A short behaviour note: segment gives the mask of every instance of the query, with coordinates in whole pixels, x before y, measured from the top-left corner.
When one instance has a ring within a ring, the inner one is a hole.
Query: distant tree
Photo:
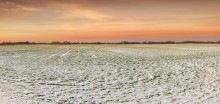
[[[175,42],[171,41],[167,41],[162,43],[166,44],[175,44]]]
[[[127,41],[124,41],[120,42],[120,44],[129,44],[129,42]]]
[[[72,43],[68,41],[64,41],[63,44],[70,44]]]
[[[157,42],[149,41],[148,44],[159,44],[159,42]]]
[[[51,44],[60,44],[62,43],[58,41],[55,41],[51,42]]]
[[[78,42],[72,42],[72,44],[81,44]]]
[[[142,43],[142,44],[146,44],[149,43],[145,41],[143,42]]]

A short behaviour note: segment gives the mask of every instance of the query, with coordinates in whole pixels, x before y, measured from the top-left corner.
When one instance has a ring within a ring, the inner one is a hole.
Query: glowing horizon
[[[220,40],[220,18],[219,9],[220,1],[216,0],[185,0],[183,1],[173,0],[102,0],[31,0],[0,0],[0,41],[30,41],[39,42],[62,41],[77,41],[75,42],[84,41],[126,41],[162,41],[166,40],[177,41],[191,40],[200,41],[216,41]]]

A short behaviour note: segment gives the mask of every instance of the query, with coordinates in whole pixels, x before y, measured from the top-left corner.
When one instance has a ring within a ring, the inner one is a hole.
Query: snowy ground
[[[2,101],[14,104],[52,104],[56,103],[61,104],[65,103],[69,104],[74,103],[154,103],[207,103],[211,104],[220,102],[220,45],[214,44],[178,44],[176,45],[30,45],[0,46],[0,95],[9,101]]]

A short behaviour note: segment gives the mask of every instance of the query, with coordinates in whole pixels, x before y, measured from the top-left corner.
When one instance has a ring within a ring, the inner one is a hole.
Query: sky
[[[90,42],[96,41],[105,42],[128,41],[183,41],[187,40],[204,41],[220,41],[220,0],[0,0],[0,41],[26,41],[41,42],[62,41],[83,42],[81,41]]]

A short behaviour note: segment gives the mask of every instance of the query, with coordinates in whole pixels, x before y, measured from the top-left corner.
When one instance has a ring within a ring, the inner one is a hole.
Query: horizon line
[[[189,41],[185,40],[187,41],[144,41],[140,42],[134,41],[128,41],[112,42],[99,42],[101,41],[93,42],[79,42],[63,41],[62,42],[60,41],[43,42],[37,42],[25,41],[9,42],[11,41],[5,42],[7,41],[0,42],[0,45],[9,45],[24,44],[179,44],[183,43],[181,44],[188,43],[220,43],[220,39],[219,41]]]

